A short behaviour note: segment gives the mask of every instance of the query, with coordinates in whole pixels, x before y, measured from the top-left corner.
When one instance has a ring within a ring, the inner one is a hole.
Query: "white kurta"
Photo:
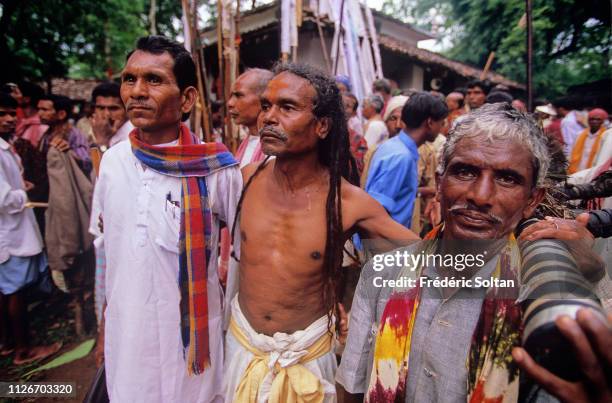
[[[372,120],[367,125],[367,129],[364,136],[368,145],[368,148],[372,148],[378,145],[384,141],[389,138],[388,130],[384,122],[379,120]]]
[[[217,248],[213,247],[208,269],[208,305],[211,367],[199,376],[188,376],[180,333],[178,270],[178,247],[180,216],[181,186],[180,179],[159,174],[143,166],[132,153],[130,142],[126,141],[117,145],[104,154],[95,191],[93,211],[101,211],[104,223],[104,240],[106,255],[105,365],[109,396],[112,402],[209,402],[222,401],[223,337],[222,331],[223,297],[217,274]],[[234,166],[210,175],[206,178],[210,206],[213,214],[212,243],[217,245],[220,219],[232,225],[243,181],[238,167]],[[97,221],[97,217],[92,216],[92,227]]]

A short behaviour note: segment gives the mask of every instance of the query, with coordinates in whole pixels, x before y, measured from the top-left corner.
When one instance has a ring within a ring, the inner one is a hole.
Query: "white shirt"
[[[253,155],[256,149],[258,144],[259,144],[260,138],[259,136],[249,135],[247,146],[240,162],[240,168],[242,168],[250,163]]]
[[[20,158],[11,150],[10,144],[0,137],[0,263],[6,262],[11,256],[26,257],[37,255],[42,251],[43,245],[42,238],[32,209],[25,208],[27,198],[22,177]]]
[[[588,168],[587,166],[589,158],[591,151],[596,139],[599,132],[593,133],[589,132],[585,140],[583,151],[581,157],[578,170],[582,170]]]
[[[111,138],[109,142],[109,148],[112,147],[120,142],[121,142],[128,139],[130,133],[134,128],[133,124],[129,121],[131,120],[126,120],[126,121],[119,129]]]
[[[603,135],[599,150],[593,161],[593,166],[587,169],[581,170],[573,174],[568,177],[568,183],[577,185],[591,182],[596,176],[596,174],[600,173],[604,164],[608,164],[608,162],[612,157],[612,129],[608,129]],[[612,197],[606,197],[602,203],[601,208],[612,208]]]
[[[384,122],[379,120],[373,120],[368,123],[367,129],[365,134],[365,138],[369,148],[373,148],[384,141],[388,138],[388,130]]]
[[[106,256],[105,365],[109,396],[112,402],[207,402],[222,401],[223,351],[222,323],[224,303],[217,272],[217,248],[213,247],[208,267],[208,306],[211,367],[199,376],[188,376],[180,333],[178,270],[180,208],[167,201],[181,202],[181,179],[159,174],[141,164],[133,154],[129,142],[121,142],[104,154],[95,191],[92,211],[101,211],[104,224],[104,241]],[[242,179],[238,167],[234,166],[205,177],[212,216],[212,244],[217,245],[220,219],[232,225],[242,186]],[[96,215],[92,215],[91,227],[96,227],[98,222]]]

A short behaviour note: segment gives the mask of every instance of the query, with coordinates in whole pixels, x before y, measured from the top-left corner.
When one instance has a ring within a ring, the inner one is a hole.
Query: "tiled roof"
[[[396,40],[387,36],[380,35],[378,39],[380,45],[392,51],[404,54],[416,59],[426,64],[436,64],[451,70],[462,76],[472,78],[480,78],[482,71],[470,65],[447,58],[437,53],[416,47]],[[512,88],[525,89],[524,85],[509,79],[500,74],[490,71],[486,74],[486,79],[496,84],[502,84]]]

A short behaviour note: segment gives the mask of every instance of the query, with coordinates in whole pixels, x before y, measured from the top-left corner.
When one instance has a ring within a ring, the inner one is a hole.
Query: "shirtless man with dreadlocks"
[[[334,376],[337,363],[332,348],[332,313],[337,305],[343,244],[355,230],[365,237],[398,240],[418,239],[416,235],[391,219],[381,205],[361,189],[349,183],[356,166],[350,160],[348,133],[339,91],[332,78],[306,65],[285,64],[278,66],[261,99],[262,110],[259,119],[262,149],[265,154],[277,158],[243,168],[244,190],[239,204],[241,245],[239,293],[231,302],[231,319],[226,341],[226,401],[296,401],[297,397],[335,401]]]

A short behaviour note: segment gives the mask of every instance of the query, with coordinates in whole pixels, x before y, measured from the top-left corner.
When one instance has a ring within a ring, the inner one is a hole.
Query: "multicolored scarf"
[[[466,365],[468,369],[467,401],[471,403],[490,402],[515,402],[518,398],[518,368],[512,363],[511,350],[520,343],[521,308],[507,289],[492,287],[487,291],[472,339]],[[405,400],[412,332],[414,328],[421,295],[421,291],[418,280],[415,288],[394,290],[384,309],[375,342],[374,361],[365,401],[372,403],[379,402],[404,402]],[[520,266],[520,253],[515,239],[512,235],[500,254],[493,277],[505,280],[514,280],[516,285]],[[432,241],[427,249],[431,251],[436,250],[436,243],[441,233],[441,226],[437,226],[424,238]],[[422,267],[417,273],[417,279],[421,274]]]
[[[208,324],[207,266],[211,253],[211,233],[212,223],[205,177],[220,170],[238,164],[230,153],[222,143],[212,143],[200,144],[198,139],[192,134],[186,126],[181,124],[179,129],[179,146],[152,146],[139,140],[137,129],[133,130],[129,137],[134,155],[141,162],[151,169],[161,174],[181,178],[182,186],[179,245],[179,285],[181,296],[180,308],[182,341],[187,354],[187,370],[190,375],[202,373],[210,364]]]

